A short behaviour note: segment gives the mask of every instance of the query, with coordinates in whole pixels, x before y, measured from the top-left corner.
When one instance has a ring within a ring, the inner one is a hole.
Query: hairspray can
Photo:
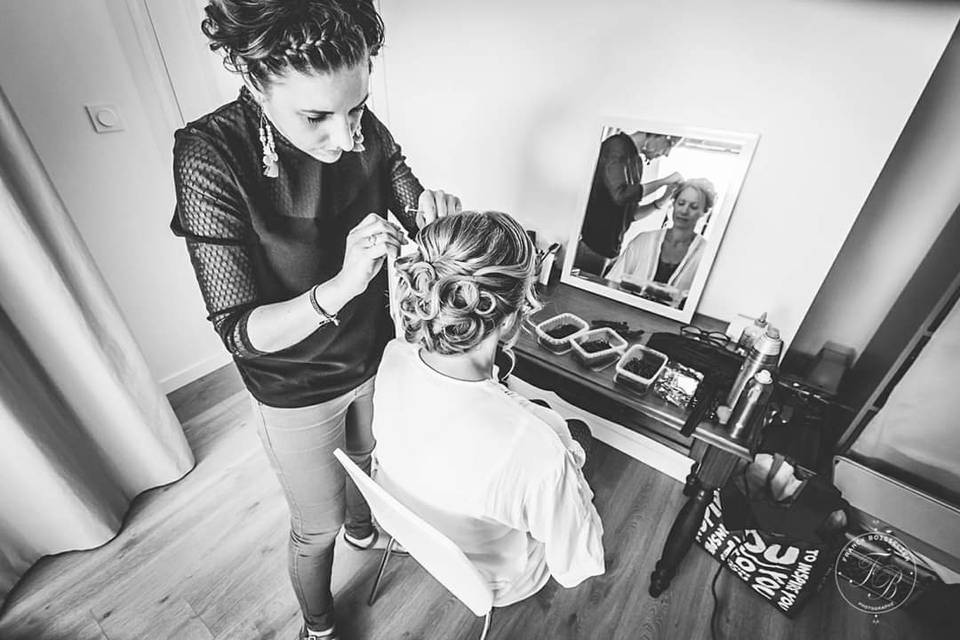
[[[776,371],[783,343],[780,339],[778,330],[773,327],[768,327],[764,334],[759,337],[751,347],[727,397],[726,406],[734,408],[743,390],[747,384],[759,370],[765,369],[771,372]]]
[[[741,442],[749,442],[752,438],[755,431],[753,427],[759,424],[767,401],[772,393],[773,379],[769,370],[762,369],[753,376],[741,394],[728,421],[729,437],[734,440]]]

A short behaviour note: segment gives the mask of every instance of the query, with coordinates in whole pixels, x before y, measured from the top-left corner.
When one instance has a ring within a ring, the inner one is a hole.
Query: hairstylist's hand
[[[355,297],[364,291],[369,283],[382,267],[387,255],[398,256],[400,245],[406,241],[401,231],[395,226],[379,215],[371,213],[349,232],[346,241],[343,266],[337,277],[338,282],[351,297]]]
[[[672,185],[674,189],[679,183],[683,182],[684,179],[681,173],[675,171],[668,176],[664,180],[667,184]]]
[[[679,183],[672,183],[667,185],[663,195],[654,201],[654,206],[659,209],[663,208],[668,204],[679,187]]]
[[[422,228],[426,225],[441,217],[451,214],[460,213],[462,208],[460,199],[452,194],[448,194],[441,190],[424,190],[419,197],[417,217],[416,220],[418,228]]]

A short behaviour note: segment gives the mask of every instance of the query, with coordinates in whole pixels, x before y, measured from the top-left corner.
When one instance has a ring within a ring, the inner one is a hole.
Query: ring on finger
[[[379,233],[375,233],[366,237],[366,247],[369,248],[375,246],[378,240]]]

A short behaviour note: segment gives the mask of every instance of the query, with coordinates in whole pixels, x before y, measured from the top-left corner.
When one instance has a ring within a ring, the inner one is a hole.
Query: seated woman
[[[627,279],[632,283],[655,282],[664,284],[677,289],[680,294],[674,304],[679,304],[691,287],[707,242],[695,229],[699,220],[713,208],[716,192],[711,182],[703,178],[685,180],[674,192],[671,197],[673,204],[671,226],[638,234],[627,246],[606,275],[607,279],[617,283]]]
[[[406,340],[397,339],[388,344],[376,380],[373,429],[377,442],[378,483],[454,541],[488,580],[498,607],[514,603],[536,593],[552,575],[562,586],[571,587],[604,571],[601,521],[592,502],[593,495],[581,470],[586,455],[558,414],[509,391],[495,380],[494,359],[498,343],[514,341],[526,313],[534,309],[535,251],[523,228],[506,213],[465,213],[437,220],[419,231],[420,254],[397,262],[399,312]]]

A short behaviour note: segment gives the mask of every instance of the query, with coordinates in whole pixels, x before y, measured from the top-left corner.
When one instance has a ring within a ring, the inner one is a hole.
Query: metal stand
[[[368,606],[372,606],[375,602],[381,581],[384,574],[386,566],[394,550],[396,541],[392,536],[384,551],[371,592],[368,599]],[[480,640],[486,640],[491,624],[492,618],[492,609],[484,616],[482,632],[481,631]]]
[[[368,599],[368,606],[372,606],[376,598],[377,592],[387,564],[393,550],[395,543],[395,539],[391,537],[390,541],[384,551],[379,567],[375,581],[373,585],[372,590]]]

